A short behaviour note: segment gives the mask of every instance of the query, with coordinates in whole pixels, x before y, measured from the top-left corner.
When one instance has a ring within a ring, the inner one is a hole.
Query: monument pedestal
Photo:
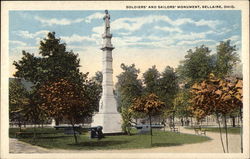
[[[97,113],[93,118],[93,124],[92,122],[91,126],[102,126],[103,128],[103,133],[118,133],[122,132],[121,127],[121,115],[118,113]]]

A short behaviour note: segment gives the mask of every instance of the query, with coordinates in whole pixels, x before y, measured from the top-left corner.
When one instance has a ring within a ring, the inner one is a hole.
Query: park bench
[[[206,129],[202,128],[200,126],[198,127],[194,127],[195,134],[200,135],[205,135],[206,137]]]
[[[132,126],[135,127],[138,131],[139,134],[144,134],[150,132],[150,125],[146,124],[142,124],[140,125],[136,125]],[[151,125],[152,130],[153,128],[156,129],[161,129],[165,127],[162,125],[152,124],[154,125]]]
[[[179,133],[179,129],[176,127],[174,126],[176,125],[170,124],[169,127],[170,127],[170,131]]]
[[[59,129],[64,129],[64,134],[74,134],[73,128],[74,127],[70,126],[65,125],[67,126],[62,125],[64,126],[54,126],[54,128]],[[80,126],[74,126],[75,128],[75,133],[77,134],[81,134],[81,131],[82,127]]]

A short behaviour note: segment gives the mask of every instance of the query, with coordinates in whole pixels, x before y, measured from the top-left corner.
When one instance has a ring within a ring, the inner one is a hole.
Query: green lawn
[[[150,148],[150,135],[140,135],[136,134],[136,130],[133,130],[133,134],[131,136],[123,135],[111,136],[107,136],[101,140],[95,139],[89,139],[87,131],[82,134],[83,135],[78,135],[79,144],[75,144],[74,139],[72,135],[66,135],[61,131],[57,131],[52,128],[44,128],[42,129],[38,129],[38,132],[44,132],[57,133],[55,134],[43,134],[38,136],[36,141],[33,140],[32,136],[25,138],[20,138],[20,140],[26,142],[30,143],[34,145],[38,145],[47,148],[71,149],[81,150],[80,149],[84,150],[105,149],[125,149],[146,148]],[[174,146],[193,143],[204,142],[210,140],[210,138],[203,136],[185,134],[170,132],[166,131],[166,132],[158,130],[153,130],[153,147]],[[15,132],[20,130],[12,128],[10,130],[10,137],[15,137]],[[34,129],[27,129],[23,131],[30,132]]]
[[[240,134],[240,128],[238,127],[228,127],[228,133],[235,134]],[[201,127],[204,129],[209,132],[218,132],[219,134],[220,131],[218,127]],[[225,133],[225,129],[223,128],[221,128],[222,133]],[[185,127],[188,129],[194,129],[191,127]]]

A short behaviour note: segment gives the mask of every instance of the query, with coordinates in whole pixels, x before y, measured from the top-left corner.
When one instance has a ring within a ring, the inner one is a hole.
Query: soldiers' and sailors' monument
[[[112,60],[113,62],[112,55],[112,51],[114,48],[111,42],[112,35],[110,32],[110,16],[107,10],[105,10],[105,15],[103,19],[105,23],[105,28],[104,33],[102,36],[103,40],[103,44],[101,50],[103,51],[102,58],[102,72],[103,76],[102,87],[102,95],[99,104],[99,112],[93,116],[93,121],[91,125],[92,126],[102,126],[103,128],[103,132],[106,133],[114,133],[121,132],[121,115],[118,113],[117,108],[117,103],[113,93],[113,71]]]

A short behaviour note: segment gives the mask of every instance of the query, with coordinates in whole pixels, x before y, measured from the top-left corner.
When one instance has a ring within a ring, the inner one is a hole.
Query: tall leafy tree
[[[161,114],[164,107],[165,107],[164,102],[160,101],[159,98],[159,97],[152,93],[152,94],[145,95],[134,99],[132,104],[130,108],[129,107],[129,111],[134,112],[143,113],[148,116],[150,123],[150,128],[151,142],[151,146],[152,144],[152,135],[153,137],[152,128],[151,126],[152,124],[151,120],[153,116]]]
[[[27,120],[26,116],[27,112],[26,111],[26,107],[29,105],[30,101],[28,97],[29,97],[29,93],[25,88],[20,79],[15,79],[9,82],[9,111],[10,121],[13,122],[18,122],[18,125],[21,132],[21,127]]]
[[[202,81],[201,83],[197,83],[193,85],[192,90],[193,97],[191,101],[192,102],[192,106],[190,107],[192,111],[198,119],[201,119],[208,115],[212,114],[216,114],[218,120],[219,115],[220,117],[221,115],[224,119],[224,123],[226,132],[226,137],[227,153],[228,151],[228,146],[227,127],[226,116],[228,115],[237,109],[237,110],[241,109],[243,105],[242,102],[242,80],[236,79],[238,80],[233,81],[220,79],[221,78],[216,78],[212,73],[209,78],[209,79]],[[224,152],[225,152],[223,144],[222,137],[221,138],[222,144]]]
[[[187,122],[188,118],[188,117],[192,117],[192,114],[190,110],[189,109],[190,104],[189,101],[191,95],[189,91],[189,89],[181,88],[183,89],[180,89],[176,96],[174,100],[175,101],[176,109],[176,116],[182,119],[183,121],[183,118],[186,119]]]
[[[192,86],[195,82],[199,82],[203,80],[208,78],[209,74],[212,72],[213,68],[213,64],[214,62],[210,54],[211,50],[209,50],[209,48],[203,45],[199,47],[194,48],[196,49],[194,50],[191,49],[186,52],[189,53],[185,56],[185,60],[181,61],[181,63],[178,67],[178,69],[177,69],[180,76],[181,77],[185,79],[189,86]]]
[[[133,64],[129,66],[125,65],[126,64],[121,64],[121,67],[123,71],[117,76],[118,80],[117,84],[116,82],[116,87],[118,99],[119,109],[122,114],[123,123],[122,126],[123,131],[124,131],[129,134],[130,134],[130,129],[132,118],[132,117],[131,113],[128,112],[128,108],[132,105],[133,99],[137,98],[138,97],[142,94],[142,84],[141,80],[138,79],[139,69],[136,69],[135,65]]]
[[[176,109],[174,104],[174,100],[179,88],[178,84],[178,80],[177,75],[173,68],[169,66],[167,66],[163,72],[162,72],[160,77],[159,77],[156,91],[156,95],[160,98],[160,100],[164,102],[166,107],[165,108],[166,113],[165,111],[163,118],[165,119],[166,116],[171,117],[172,117],[173,122],[176,113]]]
[[[217,77],[224,78],[232,73],[234,68],[236,65],[240,60],[236,51],[236,45],[232,46],[230,40],[226,40],[228,41],[221,41],[219,45],[217,47],[216,61],[215,74]]]
[[[23,57],[18,61],[14,61],[13,65],[14,64],[17,70],[14,76],[20,78],[22,78],[33,83],[36,90],[33,91],[32,99],[37,99],[33,102],[38,102],[39,98],[35,98],[40,95],[36,95],[38,89],[49,82],[57,81],[61,79],[65,79],[75,84],[80,89],[85,86],[83,84],[88,74],[84,74],[79,71],[80,64],[80,60],[77,54],[75,54],[71,51],[66,51],[66,44],[60,42],[60,39],[55,37],[55,32],[49,32],[46,38],[43,39],[40,43],[39,51],[40,57],[37,57],[30,53],[23,51]],[[30,112],[33,107],[35,109],[34,105],[38,105],[36,103],[32,103],[35,104],[30,107]],[[60,118],[56,118],[56,123],[58,124]],[[35,114],[34,117],[38,117]]]
[[[158,70],[157,70],[155,65],[150,68],[144,73],[143,74],[143,82],[145,85],[145,89],[146,93],[156,93],[159,85],[159,80],[160,74]]]
[[[92,115],[94,111],[94,106],[96,101],[90,97],[94,95],[89,93],[84,87],[80,88],[76,84],[64,79],[60,79],[60,80],[49,82],[41,87],[39,90],[39,94],[40,94],[44,102],[41,104],[41,108],[46,111],[47,111],[50,116],[56,118],[61,118],[69,121],[73,128],[75,141],[77,144],[77,137],[75,131],[75,124],[81,123],[84,119],[84,118],[92,116]]]

